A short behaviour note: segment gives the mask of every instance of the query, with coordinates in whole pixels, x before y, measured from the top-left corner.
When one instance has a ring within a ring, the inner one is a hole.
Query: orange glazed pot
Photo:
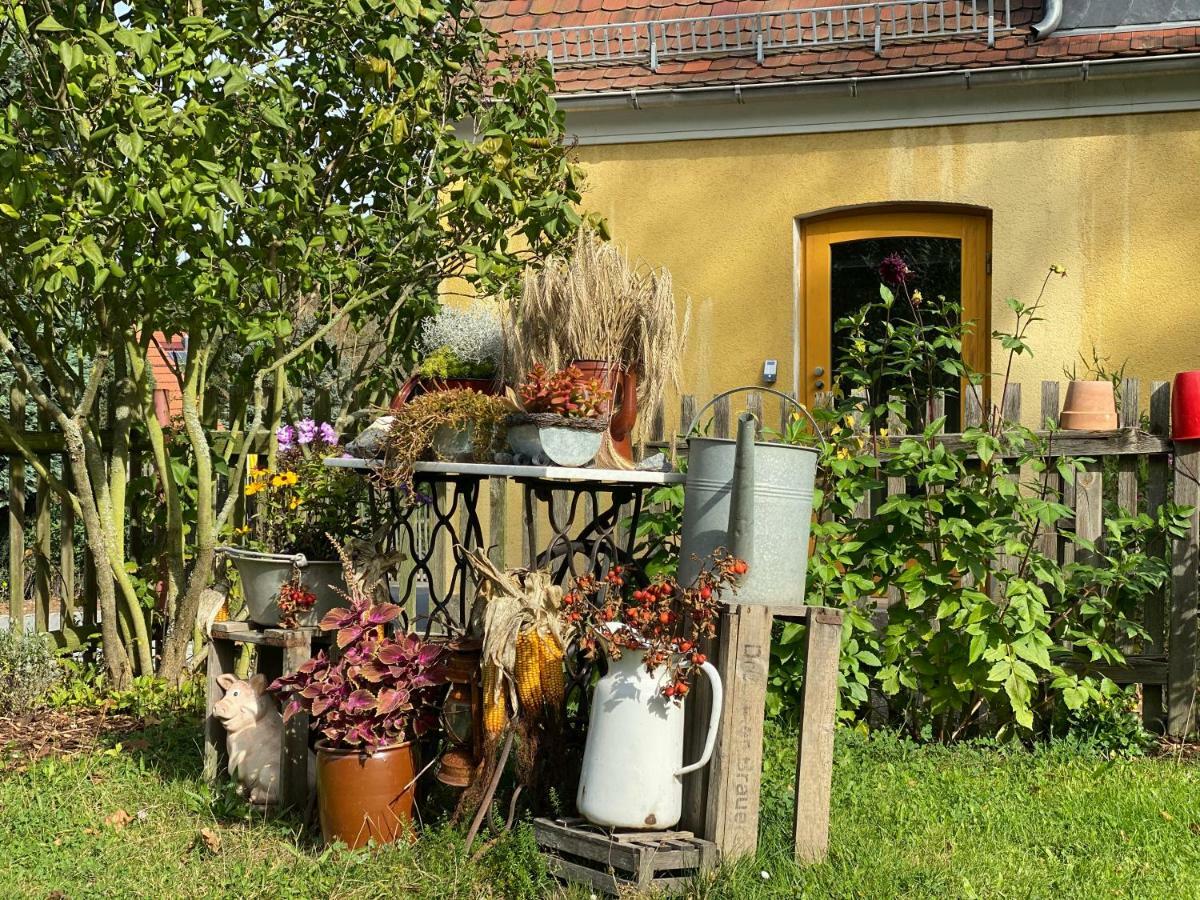
[[[568,364],[579,368],[587,378],[598,378],[605,388],[612,393],[612,398],[600,407],[602,415],[610,415],[609,432],[614,449],[624,458],[632,461],[633,453],[631,437],[638,413],[636,388],[638,376],[619,363],[593,359],[574,359]]]
[[[415,788],[416,764],[413,741],[377,750],[374,754],[332,746],[323,740],[317,743],[317,784],[319,819],[325,844],[340,840],[352,849],[364,846],[370,839],[380,844],[394,842],[410,832]]]
[[[1113,386],[1110,381],[1072,381],[1068,385],[1059,424],[1063,430],[1117,430],[1118,423]]]

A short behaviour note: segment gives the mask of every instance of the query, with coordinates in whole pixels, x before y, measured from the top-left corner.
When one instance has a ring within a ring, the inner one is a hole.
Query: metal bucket
[[[749,568],[739,587],[737,602],[784,608],[804,605],[814,485],[819,452],[816,448],[755,441],[756,423],[750,412],[739,417],[738,440],[698,436],[692,433],[704,412],[717,400],[741,391],[756,390],[774,394],[796,406],[819,431],[805,407],[783,393],[763,388],[738,388],[716,396],[697,415],[688,429],[688,455],[679,574],[681,583],[690,584],[699,572],[701,561],[717,548],[726,548],[747,561]]]
[[[302,554],[287,555],[266,553],[234,547],[223,547],[218,550],[232,559],[238,571],[250,621],[265,627],[278,627],[280,623],[279,594],[283,585],[299,574],[301,585],[316,595],[314,606],[298,623],[303,626],[316,626],[330,609],[349,605],[344,595],[347,590],[341,563],[337,561],[310,561]]]

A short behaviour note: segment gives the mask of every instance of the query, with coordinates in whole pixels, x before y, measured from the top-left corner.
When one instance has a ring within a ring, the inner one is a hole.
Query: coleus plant
[[[736,593],[737,582],[748,570],[747,563],[720,548],[705,559],[692,585],[682,587],[675,578],[664,574],[648,580],[627,567],[614,566],[601,578],[589,575],[578,577],[563,598],[562,615],[567,627],[578,635],[578,645],[589,658],[596,656],[602,643],[610,656],[619,659],[623,650],[641,650],[646,668],[651,672],[666,666],[662,695],[681,702],[689,691],[695,669],[706,661],[701,642],[715,637],[721,597],[726,593]]]
[[[549,374],[543,365],[536,364],[519,390],[525,412],[532,414],[547,413],[566,417],[596,419],[603,414],[604,405],[611,397],[612,392],[604,387],[599,378],[589,378],[575,365]]]
[[[368,595],[358,594],[349,607],[331,610],[320,623],[322,630],[337,630],[335,642],[341,654],[334,661],[324,649],[293,673],[275,680],[269,688],[284,702],[284,722],[302,710],[311,716],[311,727],[336,747],[372,752],[420,735],[437,726],[436,688],[445,683],[446,652],[442,646],[424,642],[414,634],[386,637],[386,626],[400,615],[400,608],[392,603],[375,603]]]

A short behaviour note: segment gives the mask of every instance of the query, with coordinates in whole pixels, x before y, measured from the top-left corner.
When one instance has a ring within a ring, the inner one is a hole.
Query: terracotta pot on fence
[[[609,432],[613,446],[620,455],[629,461],[633,459],[631,436],[638,414],[636,390],[637,386],[637,375],[619,363],[593,359],[575,359],[568,364],[578,367],[586,377],[599,379],[605,388],[612,392],[612,398],[602,408],[602,415],[610,415]]]
[[[413,741],[378,750],[372,754],[332,746],[323,740],[317,742],[317,774],[318,808],[322,835],[327,845],[338,839],[352,849],[360,847],[372,839],[377,843],[391,843],[411,832],[416,770]]]
[[[1115,430],[1118,426],[1118,422],[1113,385],[1107,381],[1073,381],[1068,384],[1063,409],[1060,416],[1060,427],[1065,430]]]
[[[1171,432],[1173,440],[1200,440],[1200,371],[1189,371],[1175,374],[1171,396]]]

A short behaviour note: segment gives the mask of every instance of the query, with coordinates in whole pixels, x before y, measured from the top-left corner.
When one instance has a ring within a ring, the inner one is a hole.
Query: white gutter
[[[1125,70],[1136,67],[1136,73],[1147,75],[1164,74],[1196,67],[1200,52],[1153,57],[1133,57],[985,68],[809,80],[709,85],[675,88],[624,89],[612,91],[555,94],[556,103],[566,111],[581,109],[643,109],[715,100],[736,103],[785,96],[819,94],[848,94],[853,98],[864,92],[960,86],[965,88],[1016,83],[1060,83],[1134,74]]]
[[[1043,12],[1043,19],[1030,27],[1036,40],[1043,39],[1055,31],[1060,26],[1063,10],[1062,0],[1045,0]]]

